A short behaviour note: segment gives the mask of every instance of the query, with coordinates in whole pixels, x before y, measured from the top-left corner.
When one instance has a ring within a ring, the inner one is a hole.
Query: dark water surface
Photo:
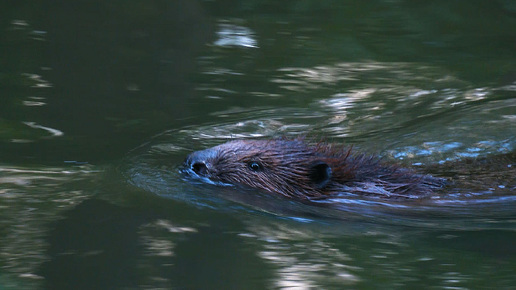
[[[457,289],[514,289],[516,285],[516,199],[514,162],[494,157],[516,150],[516,3],[512,1],[181,1],[16,1],[0,3],[0,289],[266,289],[275,288],[308,289],[442,288]],[[420,202],[376,201],[356,197],[342,201],[338,208],[303,204],[244,189],[210,186],[187,181],[178,172],[187,153],[237,138],[260,138],[301,135],[313,136],[334,142],[354,144],[356,149],[371,152],[406,165],[432,166],[432,173],[460,178],[472,187],[452,190],[448,196]],[[465,172],[442,164],[486,157],[494,159],[493,165]]]

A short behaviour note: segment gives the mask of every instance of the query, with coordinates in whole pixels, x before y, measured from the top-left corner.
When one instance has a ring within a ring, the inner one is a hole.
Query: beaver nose
[[[191,164],[191,168],[196,174],[201,175],[205,175],[207,172],[207,167],[205,163],[201,162],[193,162],[195,163]]]
[[[187,158],[186,163],[187,167],[197,174],[202,176],[208,174],[209,165],[217,153],[213,150],[207,149],[207,150],[192,152]]]

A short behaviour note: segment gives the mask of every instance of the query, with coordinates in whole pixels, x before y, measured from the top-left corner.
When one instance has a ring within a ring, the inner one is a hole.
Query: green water
[[[196,184],[184,180],[178,172],[186,154],[233,139],[307,135],[355,147],[407,165],[421,166],[500,155],[516,150],[516,3],[509,1],[182,1],[16,1],[0,3],[0,289],[388,289],[398,288],[509,289],[516,287],[516,204],[513,188],[503,186],[515,175],[494,171],[477,173],[495,179],[496,187],[478,187],[429,204],[350,200],[338,210],[304,205],[254,192]],[[473,181],[482,178],[465,176]]]

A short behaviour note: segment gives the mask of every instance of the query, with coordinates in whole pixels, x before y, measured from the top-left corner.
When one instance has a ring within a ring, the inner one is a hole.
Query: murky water
[[[98,1],[19,2],[0,5],[0,289],[169,289],[173,288],[254,289],[287,288],[301,289],[394,288],[511,289],[516,285],[516,205],[514,160],[496,157],[516,151],[516,55],[514,51],[516,7],[511,0],[421,3],[397,1],[283,1],[276,3],[260,1]],[[233,139],[301,136],[354,145],[354,149],[460,181],[443,196],[415,202],[373,200],[356,196],[333,204],[304,204],[243,188],[211,186],[185,179],[179,172],[186,154]],[[490,160],[483,166],[467,166],[469,158]]]

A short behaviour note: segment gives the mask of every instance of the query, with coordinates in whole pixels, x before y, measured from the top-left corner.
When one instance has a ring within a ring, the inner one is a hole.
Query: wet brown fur
[[[290,140],[278,139],[271,140],[238,140],[219,145],[205,150],[192,153],[185,162],[186,169],[191,175],[209,179],[214,182],[244,185],[289,197],[304,200],[314,200],[338,197],[344,194],[353,194],[384,197],[418,198],[429,195],[443,187],[445,183],[443,179],[417,173],[413,170],[381,162],[377,157],[356,152],[352,149],[325,143],[310,144],[301,139]]]

